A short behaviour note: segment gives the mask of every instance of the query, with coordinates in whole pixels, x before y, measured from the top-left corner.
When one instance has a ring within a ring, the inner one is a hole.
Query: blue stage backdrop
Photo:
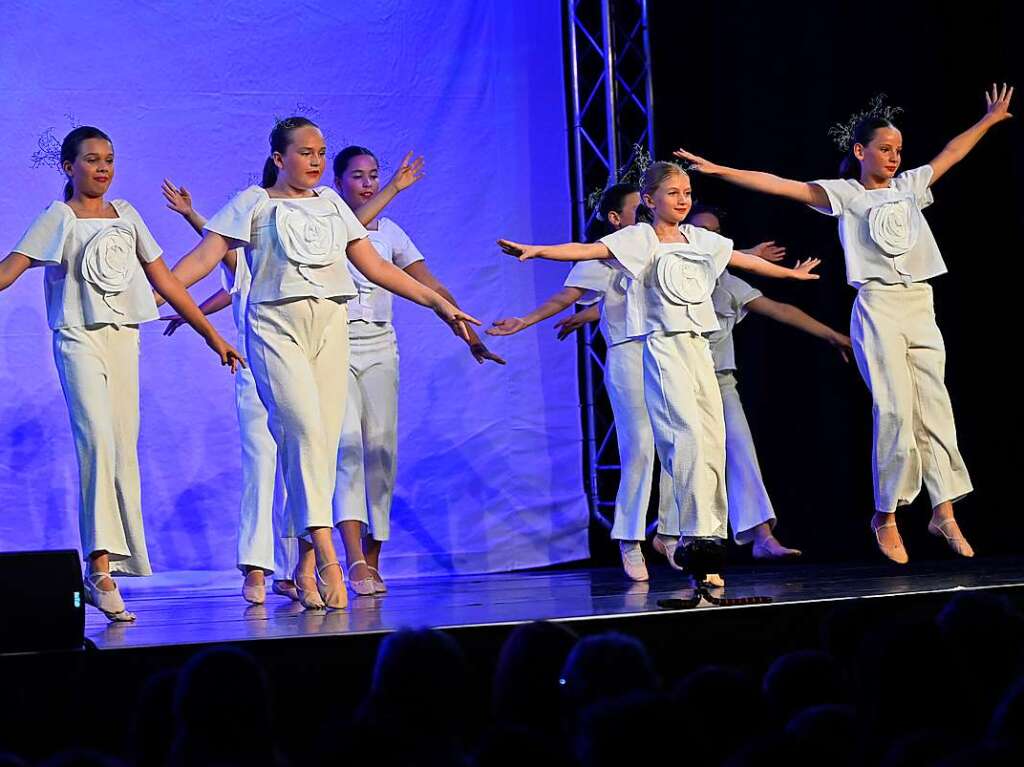
[[[427,178],[400,197],[388,213],[406,229],[462,305],[485,321],[525,311],[559,286],[564,267],[521,264],[497,252],[496,236],[556,242],[571,238],[559,3],[547,1],[459,0],[437,4],[413,0],[180,3],[167,0],[103,5],[102,10],[68,0],[47,3],[8,1],[0,41],[0,118],[8,176],[0,188],[0,227],[8,249],[62,188],[57,171],[30,167],[39,135],[50,127],[59,141],[73,121],[103,127],[114,140],[118,163],[112,194],[136,205],[173,264],[196,242],[196,235],[163,203],[159,185],[165,176],[191,189],[198,210],[208,215],[259,176],[274,119],[301,110],[323,125],[331,154],[350,142],[367,145],[392,169],[409,148],[427,157]],[[461,343],[429,312],[399,300],[395,319],[401,352],[399,480],[386,565],[391,575],[483,572],[538,566],[587,556],[587,517],[581,479],[580,434],[574,344],[558,342],[548,326],[490,344],[510,364],[478,366]],[[145,521],[154,567],[180,577],[216,577],[233,569],[240,489],[238,436],[231,379],[188,327],[168,340],[156,322],[142,330],[141,457]],[[77,473],[67,416],[53,363],[39,270],[32,270],[0,298],[0,550],[77,546]],[[218,288],[213,276],[192,291],[199,301]],[[224,337],[234,337],[229,311],[215,318]]]

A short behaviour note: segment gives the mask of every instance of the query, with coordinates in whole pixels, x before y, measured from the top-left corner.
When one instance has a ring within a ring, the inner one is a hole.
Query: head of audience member
[[[578,638],[573,632],[559,624],[547,622],[534,622],[517,627],[508,637],[502,647],[495,672],[492,691],[492,709],[495,720],[504,724],[524,725],[538,730],[551,730],[559,727],[560,685],[561,672],[570,653]]]

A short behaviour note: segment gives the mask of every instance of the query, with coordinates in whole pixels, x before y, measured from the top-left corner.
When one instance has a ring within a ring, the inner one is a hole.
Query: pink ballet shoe
[[[293,574],[292,580],[295,585],[297,597],[297,601],[301,603],[303,607],[309,610],[317,610],[324,609],[325,605],[318,588],[315,577],[302,575],[296,570]],[[302,580],[308,581],[313,581],[314,589],[309,589],[303,588]]]
[[[251,604],[256,605],[260,605],[264,604],[266,596],[266,587],[265,580],[258,584],[250,584],[247,577],[256,570],[250,570],[245,577],[242,588],[242,595],[245,600]]]
[[[296,602],[300,601],[297,589],[293,581],[275,579],[272,584],[272,592]]]
[[[329,562],[316,568],[316,574],[317,588],[326,608],[332,610],[338,610],[345,609],[348,605],[348,598],[344,575],[340,562]],[[327,583],[323,580],[322,575],[323,571],[333,566],[337,566],[342,576],[342,582],[340,587],[333,590],[329,588]]]
[[[910,559],[899,534],[896,522],[892,521],[876,526],[872,522],[871,526],[876,538],[876,542],[881,553],[890,560],[898,564],[906,564]],[[879,530],[888,527],[897,528],[897,542],[887,544],[883,543],[879,534]]]
[[[638,582],[649,581],[649,575],[641,548],[639,542],[622,540],[619,544],[620,553],[625,574],[633,581]]]
[[[356,580],[352,578],[352,570],[359,565],[364,565],[368,570],[369,568],[365,560],[359,560],[348,566],[348,587],[358,596],[364,596],[373,595],[376,591],[374,580],[371,574],[364,578]]]
[[[659,553],[666,557],[670,565],[673,569],[681,571],[683,569],[674,561],[674,553],[679,544],[679,538],[670,536],[663,535],[659,533],[655,537],[652,542],[652,547]]]
[[[928,529],[929,533],[935,536],[944,538],[947,544],[953,552],[963,557],[968,558],[974,557],[974,553],[973,549],[963,536],[956,521],[953,517],[949,517],[944,520],[936,524],[934,520],[929,522]],[[951,524],[953,528],[952,532],[948,531]]]
[[[109,573],[97,571],[87,574],[84,580],[84,600],[98,609],[112,622],[132,622],[136,620],[136,615],[127,611],[121,595]],[[114,590],[105,591],[98,588],[98,582],[108,578],[115,586]]]
[[[802,552],[799,550],[786,547],[779,542],[773,535],[769,535],[768,537],[757,541],[753,544],[752,551],[752,555],[754,559],[763,560],[772,560],[789,559],[801,556]]]
[[[378,569],[372,566],[367,565],[367,568],[373,577],[375,593],[386,593],[388,589]]]

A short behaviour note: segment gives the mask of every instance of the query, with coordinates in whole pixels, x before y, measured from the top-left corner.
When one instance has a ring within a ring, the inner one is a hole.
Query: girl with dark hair
[[[291,118],[277,123],[270,135],[270,154],[264,170],[264,187],[252,186],[238,194],[205,224],[202,242],[176,265],[174,272],[189,286],[204,277],[235,248],[242,248],[251,283],[244,321],[246,341],[258,393],[268,411],[269,423],[281,459],[290,537],[301,536],[299,562],[294,578],[300,600],[305,607],[341,609],[347,606],[347,594],[331,535],[335,470],[346,397],[348,349],[347,302],[358,295],[347,268],[348,259],[371,281],[432,310],[464,337],[466,322],[480,323],[381,258],[366,240],[367,231],[336,192],[320,183],[326,164],[326,147],[320,130],[306,118]]]
[[[972,491],[972,483],[957,445],[951,401],[944,382],[945,350],[942,335],[936,323],[930,279],[948,271],[922,212],[933,200],[931,185],[967,155],[992,126],[1012,117],[1008,110],[1014,88],[994,86],[986,96],[987,112],[976,124],[950,141],[929,164],[896,175],[902,160],[902,135],[884,115],[862,115],[848,136],[849,147],[841,170],[856,177],[804,183],[763,173],[720,166],[680,149],[674,155],[690,163],[691,169],[747,188],[792,199],[839,219],[839,233],[845,256],[848,283],[858,290],[852,313],[851,334],[858,367],[873,396],[874,432],[873,467],[875,512],[870,523],[881,552],[892,561],[905,564],[909,559],[894,519],[898,507],[911,504],[925,484],[933,507],[928,531],[944,539],[956,554],[970,558],[974,553],[954,518],[953,503]]]
[[[390,538],[390,514],[396,476],[398,393],[398,345],[392,321],[392,295],[350,267],[350,272],[358,294],[349,302],[348,327],[350,354],[348,364],[348,394],[342,431],[333,504],[335,525],[340,529],[345,548],[349,586],[358,596],[385,592],[387,588],[380,573],[381,545]],[[430,270],[421,252],[401,227],[392,219],[372,214],[367,222],[368,238],[380,258],[404,271],[407,275],[457,306],[455,298]],[[342,199],[358,214],[379,195],[379,163],[372,151],[362,146],[349,146],[338,153],[333,162],[334,184]],[[481,364],[489,360],[503,365],[506,361],[489,351],[472,328],[463,336],[473,357]]]
[[[674,163],[656,162],[646,169],[641,187],[641,210],[652,220],[623,228],[592,244],[532,246],[499,239],[501,249],[523,261],[534,258],[567,261],[607,260],[625,274],[625,337],[643,339],[644,398],[661,464],[671,476],[676,508],[665,531],[655,537],[654,547],[672,562],[681,537],[685,544],[700,538],[725,539],[727,530],[727,502],[725,482],[725,433],[722,403],[705,334],[719,329],[711,297],[716,280],[728,264],[772,277],[811,280],[814,260],[788,270],[757,257],[734,250],[732,241],[710,232],[683,223],[692,205],[690,181],[686,173]]]
[[[44,281],[48,320],[54,335],[54,357],[70,417],[80,476],[79,524],[83,554],[88,562],[84,597],[113,621],[134,621],[134,615],[127,611],[111,574],[151,575],[143,527],[137,447],[139,428],[139,324],[158,318],[152,290],[164,296],[197,331],[232,372],[243,362],[238,352],[221,338],[163,262],[161,250],[132,204],[120,199],[105,200],[114,176],[114,151],[109,137],[97,128],[82,126],[71,131],[61,145],[60,162],[67,179],[63,202],[54,202],[39,216],[0,265],[0,290],[5,289],[31,266],[45,266]]]
[[[237,547],[237,564],[244,575],[242,597],[253,604],[262,604],[266,597],[266,575],[274,574],[272,592],[296,600],[298,596],[292,577],[297,563],[297,542],[284,536],[284,488],[279,468],[278,450],[268,425],[268,412],[258,395],[251,371],[243,370],[235,378],[235,396],[242,450],[241,470],[242,490]],[[235,249],[220,263],[223,288],[202,302],[200,309],[208,315],[231,306],[241,349],[245,346],[244,321],[251,281],[244,259],[244,252]],[[421,179],[422,161],[411,162],[411,151],[387,184],[355,213],[360,222],[366,225],[399,193]],[[201,235],[207,219],[195,210],[188,190],[165,179],[162,190],[169,208],[177,212]],[[169,323],[164,335],[172,335],[183,322],[179,316],[162,317]]]

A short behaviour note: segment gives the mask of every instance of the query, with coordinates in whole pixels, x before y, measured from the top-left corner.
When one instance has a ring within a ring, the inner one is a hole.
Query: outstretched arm
[[[786,252],[786,247],[777,245],[775,241],[767,241],[756,245],[750,248],[740,249],[741,252],[761,258],[768,261],[775,262],[781,261],[785,258]]]
[[[27,256],[21,253],[15,252],[10,252],[0,263],[0,291],[4,290],[16,281],[32,264],[32,260]]]
[[[987,110],[984,116],[969,129],[952,139],[936,157],[930,162],[933,172],[930,184],[933,184],[953,166],[965,157],[988,131],[993,126],[1012,117],[1008,110],[1013,93],[1013,88],[1004,83],[1000,91],[994,83],[991,92],[986,93]]]
[[[501,239],[496,241],[504,253],[517,257],[521,262],[536,258],[558,261],[576,261],[608,259],[612,257],[610,250],[602,242],[590,243],[572,243],[542,246],[528,245],[507,240]]]
[[[600,320],[600,304],[595,304],[582,311],[575,313],[555,323],[555,328],[557,328],[557,336],[558,340],[563,340],[573,333],[577,329],[585,325]]]
[[[221,364],[229,366],[234,373],[238,365],[245,367],[245,362],[239,353],[219,335],[194,302],[183,285],[168,269],[162,258],[158,258],[154,261],[143,264],[144,271],[153,288],[168,301],[187,322],[203,337],[210,348],[220,356]]]
[[[728,265],[767,277],[780,279],[817,280],[820,276],[812,272],[820,263],[820,259],[809,259],[799,262],[792,268],[778,266],[763,259],[740,251],[734,251]]]
[[[215,232],[205,231],[199,244],[181,259],[172,269],[172,273],[187,289],[211,272],[225,257],[228,253],[240,244]]]
[[[388,183],[379,190],[377,194],[357,209],[353,211],[358,219],[364,226],[368,226],[400,192],[417,182],[423,177],[424,160],[422,156],[412,160],[413,151],[409,151]]]
[[[749,311],[760,314],[803,331],[830,344],[838,350],[844,361],[849,362],[849,354],[852,350],[851,340],[848,336],[837,331],[815,319],[799,308],[790,304],[775,301],[762,296],[749,302],[746,306]]]
[[[463,338],[468,340],[467,322],[480,326],[480,321],[456,307],[433,290],[418,282],[404,271],[393,264],[382,259],[367,238],[350,241],[346,251],[350,262],[370,281],[391,292],[413,302],[433,309],[438,316],[448,324]]]
[[[726,181],[751,190],[782,197],[816,207],[826,209],[830,207],[825,190],[815,184],[797,181],[762,172],[737,169],[715,164],[680,148],[674,151],[672,155],[690,164],[688,169],[705,175],[716,176]]]
[[[450,292],[430,270],[425,261],[421,260],[407,266],[404,271],[418,282],[433,290],[452,305],[458,307],[457,301]],[[506,361],[489,350],[472,327],[467,326],[465,340],[472,354],[478,363],[483,363],[488,360],[504,365]]]
[[[566,287],[547,299],[538,307],[523,317],[515,317],[500,319],[493,322],[491,327],[485,332],[489,335],[498,336],[513,335],[570,307],[583,296],[584,290],[573,287]]]

